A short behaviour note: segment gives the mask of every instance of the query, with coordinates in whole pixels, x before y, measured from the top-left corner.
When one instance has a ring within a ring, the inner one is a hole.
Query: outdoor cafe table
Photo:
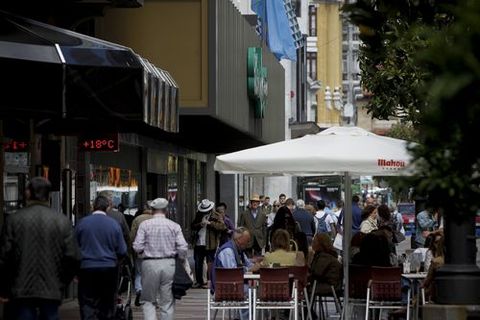
[[[420,293],[421,280],[425,279],[427,275],[427,272],[420,272],[418,273],[404,273],[403,272],[402,277],[410,281],[411,286],[413,290],[415,299],[414,312],[413,318],[414,320],[418,320],[419,316],[419,304],[420,296],[419,291]],[[407,312],[409,312],[408,309]]]

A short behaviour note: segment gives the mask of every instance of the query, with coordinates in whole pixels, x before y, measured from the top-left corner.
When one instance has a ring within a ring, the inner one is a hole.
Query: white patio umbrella
[[[308,135],[301,138],[280,142],[218,156],[214,166],[215,170],[227,174],[236,174],[293,175],[297,176],[320,175],[345,175],[345,202],[343,255],[345,284],[345,301],[348,301],[348,268],[352,220],[352,213],[351,202],[346,200],[352,199],[351,186],[351,175],[365,175],[388,176],[409,175],[412,171],[410,167],[411,157],[407,150],[407,141],[377,135],[357,127],[333,127],[314,135]],[[345,319],[350,319],[346,308]]]

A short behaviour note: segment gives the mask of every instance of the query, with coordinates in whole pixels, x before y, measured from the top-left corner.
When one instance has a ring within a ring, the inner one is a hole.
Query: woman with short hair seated
[[[305,261],[302,252],[298,252],[290,251],[290,236],[288,232],[284,229],[277,229],[272,236],[272,240],[271,245],[273,251],[266,253],[262,263],[263,266],[291,266],[300,265],[301,267],[301,263]],[[303,256],[303,260],[299,256]],[[300,263],[296,263],[298,259]]]
[[[338,261],[338,255],[333,246],[329,235],[325,233],[317,233],[312,242],[312,248],[315,253],[311,266],[310,265],[311,277],[310,282],[317,281],[315,292],[315,295],[328,295],[332,294],[331,285],[337,291],[341,289],[343,275],[341,262]]]

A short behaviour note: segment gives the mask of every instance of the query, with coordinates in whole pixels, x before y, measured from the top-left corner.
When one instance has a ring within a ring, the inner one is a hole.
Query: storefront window
[[[3,182],[4,204],[4,213],[9,214],[13,213],[24,206],[25,202],[24,195],[25,187],[28,177],[27,173],[29,168],[29,153],[25,152],[4,152],[4,175]]]
[[[206,197],[205,190],[205,185],[206,165],[204,162],[198,161],[196,163],[197,170],[196,168],[196,177],[197,189],[196,202],[197,204],[203,199]]]
[[[111,191],[113,194],[113,206],[126,215],[134,215],[138,209],[139,200],[138,183],[141,174],[128,169],[124,169],[116,167],[97,165],[91,165],[90,191],[91,203],[94,199],[101,191]]]

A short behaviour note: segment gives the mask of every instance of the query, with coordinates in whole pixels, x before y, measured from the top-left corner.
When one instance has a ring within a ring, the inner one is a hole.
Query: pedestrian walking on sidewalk
[[[115,308],[115,301],[117,293],[119,265],[121,261],[127,254],[127,246],[124,240],[120,224],[106,214],[109,204],[108,198],[99,195],[93,202],[94,213],[80,220],[75,229],[77,240],[81,250],[82,258],[79,277],[78,299],[79,299],[81,319],[85,320],[96,319],[113,319]]]
[[[142,264],[142,294],[144,319],[149,320],[156,320],[157,318],[155,305],[157,301],[157,295],[159,299],[159,305],[160,319],[165,320],[174,320],[174,299],[172,291],[172,287],[175,271],[175,258],[185,259],[187,253],[188,245],[183,235],[180,225],[166,218],[166,210],[168,206],[168,200],[161,198],[157,198],[150,203],[153,213],[153,218],[145,221],[140,224],[135,240],[133,244],[133,249],[138,253],[144,256]]]
[[[141,301],[140,303],[142,289],[141,282],[141,265],[143,261],[143,254],[134,254],[134,261],[135,275],[134,286],[136,295],[135,302],[135,306],[141,306]],[[130,240],[132,245],[136,237],[139,226],[143,221],[153,218],[152,211],[150,205],[151,201],[148,201],[142,213],[135,217],[132,223],[130,234]]]
[[[200,287],[207,288],[207,280],[203,278],[204,262],[206,258],[207,263],[207,279],[214,257],[215,253],[219,245],[221,234],[227,230],[222,214],[219,213],[214,210],[215,206],[214,202],[207,199],[204,199],[198,204],[196,216],[191,225],[191,228],[193,232],[193,237],[195,268],[196,287]]]
[[[7,302],[8,313],[5,319],[20,320],[37,319],[37,311],[41,319],[58,319],[58,308],[61,303],[63,290],[77,272],[80,261],[80,253],[76,243],[71,222],[64,215],[49,208],[49,197],[51,186],[49,181],[40,177],[35,177],[28,183],[26,191],[27,206],[8,217],[0,243],[0,302]]]

